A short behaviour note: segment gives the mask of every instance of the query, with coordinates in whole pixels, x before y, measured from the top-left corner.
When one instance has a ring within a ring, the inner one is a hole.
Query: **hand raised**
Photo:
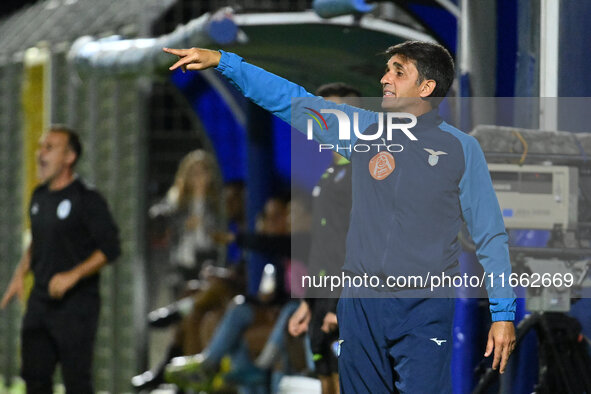
[[[163,48],[164,52],[178,56],[179,60],[168,69],[172,71],[180,67],[183,71],[188,70],[204,70],[218,65],[222,54],[218,51],[198,48],[182,49]]]

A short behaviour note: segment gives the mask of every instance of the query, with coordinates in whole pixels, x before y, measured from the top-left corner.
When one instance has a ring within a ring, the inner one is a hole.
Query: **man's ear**
[[[76,153],[71,149],[67,149],[66,157],[66,161],[70,167],[72,167],[76,160]]]
[[[434,80],[426,80],[422,82],[419,90],[419,94],[422,98],[430,96],[433,92],[436,86],[436,81]]]

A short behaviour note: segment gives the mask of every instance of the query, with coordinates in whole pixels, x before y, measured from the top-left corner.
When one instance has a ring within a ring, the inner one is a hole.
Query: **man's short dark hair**
[[[327,97],[335,96],[338,97],[361,97],[360,91],[353,87],[344,83],[339,82],[324,84],[318,87],[315,93],[316,96]]]
[[[416,83],[419,84],[425,80],[431,79],[436,82],[436,86],[430,96],[434,98],[430,100],[433,106],[437,106],[443,100],[452,84],[454,77],[454,64],[453,59],[447,49],[440,45],[435,43],[416,41],[408,41],[393,46],[384,51],[389,60],[393,55],[398,55],[409,61],[414,63],[419,75]]]
[[[68,147],[76,154],[76,158],[72,164],[72,167],[74,167],[78,161],[82,154],[83,150],[78,133],[72,129],[65,125],[57,124],[50,126],[48,132],[58,132],[66,134],[68,137]]]

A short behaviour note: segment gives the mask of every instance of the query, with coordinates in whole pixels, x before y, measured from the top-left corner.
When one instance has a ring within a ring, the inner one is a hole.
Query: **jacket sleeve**
[[[460,183],[460,200],[463,216],[469,231],[476,245],[476,255],[486,274],[485,280],[489,298],[492,321],[504,321],[515,320],[515,295],[509,284],[509,276],[511,272],[511,267],[508,248],[508,238],[497,199],[493,187],[485,157],[476,139],[468,135],[464,145],[465,165],[465,170]],[[489,275],[491,273],[495,276],[492,284]],[[504,281],[500,280],[504,275]]]
[[[313,119],[313,139],[322,144],[331,144],[335,151],[337,146],[342,147],[337,152],[349,158],[351,152],[345,147],[352,147],[357,138],[351,131],[351,139],[339,140],[339,122],[337,116],[331,113],[321,113],[323,109],[338,110],[346,114],[352,123],[354,119],[354,113],[358,113],[358,130],[365,130],[372,124],[376,123],[378,118],[376,113],[344,104],[337,104],[313,95],[300,86],[287,80],[246,62],[238,55],[220,50],[222,54],[219,64],[216,69],[236,88],[248,99],[291,125],[302,133],[307,133],[309,119]]]

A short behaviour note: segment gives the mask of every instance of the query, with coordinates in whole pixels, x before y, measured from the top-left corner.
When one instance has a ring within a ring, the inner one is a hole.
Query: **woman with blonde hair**
[[[185,280],[196,276],[203,262],[207,260],[215,260],[219,258],[218,248],[212,239],[212,234],[221,227],[222,219],[220,204],[220,181],[214,156],[201,148],[188,153],[180,162],[173,185],[168,191],[163,201],[150,209],[150,214],[152,218],[164,216],[170,219],[168,229],[171,234],[171,263],[185,274]]]

